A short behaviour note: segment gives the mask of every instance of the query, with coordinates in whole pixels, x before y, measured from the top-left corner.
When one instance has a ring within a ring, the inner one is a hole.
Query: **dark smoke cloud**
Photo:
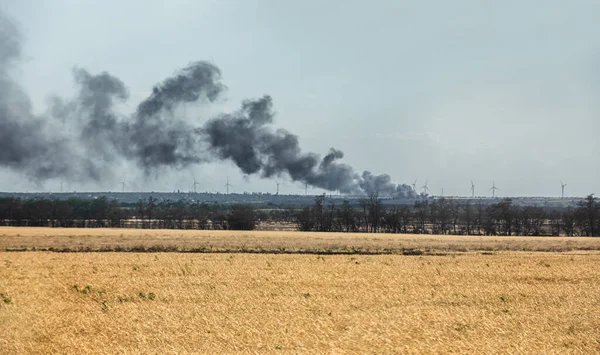
[[[98,178],[99,174],[88,160],[77,155],[70,145],[70,140],[56,132],[50,121],[45,117],[36,116],[32,111],[32,106],[29,98],[19,85],[10,77],[9,72],[21,59],[21,35],[17,27],[4,14],[0,13],[0,160],[0,164],[21,172],[35,179],[44,179],[62,176],[70,174],[82,174],[94,178]]]
[[[415,194],[408,185],[395,185],[388,175],[375,175],[368,171],[359,174],[350,166],[342,162],[344,152],[332,148],[324,157],[300,150],[299,137],[285,130],[273,128],[274,113],[272,97],[266,95],[258,99],[244,101],[238,111],[217,116],[200,127],[178,116],[177,109],[181,105],[200,102],[213,103],[226,88],[221,82],[221,72],[214,64],[201,61],[192,63],[154,87],[150,96],[141,102],[131,115],[119,114],[115,107],[129,98],[128,89],[121,80],[105,72],[95,75],[81,68],[73,69],[73,75],[78,91],[76,96],[70,100],[54,97],[45,116],[33,115],[29,98],[20,87],[9,75],[10,69],[19,62],[21,53],[21,38],[16,26],[0,13],[0,165],[24,173],[37,180],[56,178],[103,180],[110,177],[111,168],[120,162],[133,162],[147,174],[163,168],[180,168],[214,159],[233,161],[245,175],[258,174],[264,178],[288,176],[295,181],[332,191],[357,194],[377,193],[383,196],[411,197]]]
[[[75,102],[58,105],[54,111],[65,115],[71,108],[76,110],[73,120],[79,120],[80,130],[79,136],[86,150],[86,156],[94,156],[98,158],[97,164],[101,166],[102,162],[108,163],[113,162],[118,154],[115,147],[119,147],[122,137],[122,130],[117,116],[114,112],[115,102],[127,100],[129,94],[122,81],[105,72],[95,76],[82,69],[75,69],[73,73],[75,81],[79,89],[78,97]]]
[[[163,110],[172,111],[174,107],[184,102],[196,102],[202,97],[213,102],[226,87],[220,83],[221,77],[221,72],[216,66],[207,62],[199,61],[190,64],[189,66],[182,70],[175,76],[167,79],[162,83],[154,87],[151,96],[139,104],[137,111],[138,117],[151,117],[157,115]]]
[[[360,175],[350,166],[338,161],[344,157],[344,152],[332,148],[322,159],[315,153],[302,153],[297,136],[281,129],[275,130],[270,126],[274,117],[272,100],[269,95],[256,100],[244,102],[238,112],[222,116],[208,121],[202,130],[212,151],[221,159],[231,160],[246,174],[259,174],[266,178],[274,176],[287,175],[293,180],[331,191],[339,191],[343,193],[376,193],[383,196],[414,197],[414,193],[408,185],[397,185],[392,183],[388,175],[375,175],[368,171]]]
[[[204,160],[200,151],[201,139],[198,128],[192,126],[186,122],[175,117],[173,109],[182,104],[196,102],[200,100],[213,102],[226,87],[221,83],[221,72],[216,66],[208,62],[198,61],[190,64],[185,68],[155,87],[150,97],[140,103],[132,120],[124,129],[127,133],[128,140],[123,148],[127,152],[128,156],[137,159],[138,163],[147,171],[159,166],[183,167],[195,163],[199,163]]]

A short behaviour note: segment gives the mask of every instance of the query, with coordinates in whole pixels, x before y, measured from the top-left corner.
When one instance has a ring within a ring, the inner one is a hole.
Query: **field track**
[[[266,231],[222,231],[174,230],[114,229],[85,229],[0,227],[0,251],[50,250],[55,251],[139,251],[222,252],[281,253],[347,254],[432,254],[481,251],[489,252],[508,251],[585,252],[600,252],[600,238],[572,237],[508,237],[413,235],[350,233],[333,233]]]

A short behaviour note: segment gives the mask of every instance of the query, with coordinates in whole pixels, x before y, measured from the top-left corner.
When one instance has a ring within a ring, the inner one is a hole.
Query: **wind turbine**
[[[427,183],[428,185],[428,181],[427,179],[425,185],[420,188],[423,188],[423,193],[426,194],[428,190],[429,191],[432,191],[428,188]]]
[[[276,182],[275,180],[277,186],[276,195],[280,194],[279,193],[279,186],[283,184],[284,183],[281,183],[276,180]]]
[[[490,187],[490,191],[492,191],[492,197],[495,198],[495,191],[500,189],[497,189],[499,188],[495,187],[495,181],[493,181],[493,185],[491,189]]]
[[[564,192],[565,188],[567,185],[568,184],[564,184],[561,180],[560,183],[561,182],[562,198],[564,198]]]
[[[125,181],[125,178],[124,178],[121,183],[122,187],[122,191],[123,193],[125,192],[125,188],[127,185]]]
[[[414,193],[415,192],[417,192],[416,185],[416,184],[418,180],[419,179],[415,179],[414,183],[412,185]]]
[[[228,178],[227,177],[227,181],[225,185],[225,186],[227,190],[227,194],[229,194],[229,187],[233,187],[229,182]]]
[[[472,195],[472,198],[474,198],[475,190],[475,185],[471,179],[471,187],[470,191]]]
[[[194,181],[192,186],[194,194],[195,192],[196,194],[196,186],[200,184],[196,181],[196,180],[194,176],[193,177],[193,181]]]
[[[305,196],[307,196],[308,183],[305,183]]]

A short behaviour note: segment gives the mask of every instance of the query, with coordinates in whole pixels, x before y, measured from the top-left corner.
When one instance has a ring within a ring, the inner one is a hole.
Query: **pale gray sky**
[[[24,62],[14,74],[30,95],[37,112],[43,112],[48,95],[73,96],[72,67],[77,66],[95,73],[105,70],[124,81],[132,95],[124,111],[131,111],[151,90],[152,86],[193,60],[209,60],[221,68],[228,89],[223,100],[209,109],[189,109],[198,123],[209,118],[211,113],[237,108],[244,98],[272,95],[277,114],[276,125],[297,134],[304,150],[325,154],[332,146],[345,152],[345,161],[360,171],[390,174],[396,183],[428,182],[433,194],[468,195],[471,180],[475,181],[477,194],[486,194],[494,179],[500,196],[560,196],[560,180],[568,184],[566,194],[578,196],[600,191],[600,26],[597,20],[600,2],[595,0],[415,1],[387,0],[363,1],[270,1],[238,0],[154,1],[0,0],[0,8],[17,22],[24,35]],[[275,191],[275,183],[252,176],[247,182],[231,163],[205,165],[182,171],[159,174],[156,180],[146,181],[124,166],[115,172],[115,179],[98,185],[78,183],[70,189],[117,190],[124,174],[133,189],[156,190],[190,189],[193,173],[201,184],[199,190],[221,191],[228,175],[235,191]],[[36,184],[4,169],[0,174],[0,190],[58,190],[59,180]],[[300,184],[287,183],[280,191],[287,193],[302,193]]]

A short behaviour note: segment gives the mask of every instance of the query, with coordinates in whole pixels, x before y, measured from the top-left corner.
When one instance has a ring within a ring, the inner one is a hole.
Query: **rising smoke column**
[[[350,166],[342,162],[345,153],[333,148],[323,157],[315,153],[301,151],[299,137],[285,130],[273,128],[274,113],[272,97],[266,95],[257,99],[243,101],[239,110],[210,119],[203,126],[198,126],[177,115],[177,108],[182,104],[214,102],[226,88],[221,82],[221,71],[212,63],[201,61],[191,63],[154,87],[150,96],[141,102],[131,115],[118,114],[114,106],[127,101],[129,95],[126,86],[120,79],[105,72],[95,75],[76,67],[72,73],[79,93],[69,101],[54,96],[46,116],[33,115],[29,98],[9,74],[10,69],[19,62],[21,54],[20,35],[16,27],[0,13],[0,165],[26,174],[35,179],[42,180],[59,177],[73,179],[91,179],[99,181],[110,177],[111,167],[118,162],[132,162],[147,174],[165,168],[181,168],[215,159],[232,161],[246,175],[258,174],[262,177],[288,176],[295,181],[332,191],[357,194],[377,193],[383,196],[412,197],[416,195],[409,186],[393,184],[389,175],[375,175],[368,171],[359,174]]]
[[[89,160],[78,156],[71,145],[71,140],[60,133],[50,118],[33,114],[30,100],[19,84],[10,77],[9,72],[21,59],[21,34],[15,25],[0,11],[0,165],[22,172],[35,179],[41,180],[68,175],[85,175],[92,178],[99,178],[100,174]]]
[[[68,125],[77,127],[77,137],[85,151],[86,155],[95,157],[96,165],[104,165],[106,169],[119,158],[120,154],[118,149],[124,140],[122,124],[114,110],[116,102],[125,102],[129,96],[128,91],[121,80],[105,72],[98,75],[93,75],[83,69],[77,68],[73,70],[74,79],[79,91],[75,100],[66,104],[56,99],[53,112],[62,115],[62,119],[69,119]]]
[[[151,170],[159,166],[184,167],[191,164],[200,163],[204,160],[200,146],[202,142],[200,140],[199,129],[180,119],[174,115],[174,109],[181,104],[201,101],[206,102],[212,102],[221,94],[225,87],[221,82],[221,72],[215,65],[202,61],[192,63],[172,77],[168,78],[154,88],[152,94],[138,105],[136,112],[125,128],[128,139],[124,147],[129,157],[134,157],[144,169]]]
[[[150,96],[141,102],[134,113],[130,115],[116,114],[115,103],[124,102],[128,99],[128,91],[122,81],[106,72],[95,75],[77,67],[73,72],[78,91],[76,98],[68,102],[55,98],[53,111],[63,115],[62,120],[67,120],[69,127],[76,127],[76,135],[86,149],[87,154],[95,157],[97,161],[111,162],[122,158],[133,161],[147,173],[162,167],[175,167],[180,168],[206,160],[202,152],[199,129],[174,114],[174,110],[181,104],[201,101],[206,102],[213,102],[225,88],[220,82],[220,70],[215,66],[206,62],[193,62],[169,78],[154,87]]]

